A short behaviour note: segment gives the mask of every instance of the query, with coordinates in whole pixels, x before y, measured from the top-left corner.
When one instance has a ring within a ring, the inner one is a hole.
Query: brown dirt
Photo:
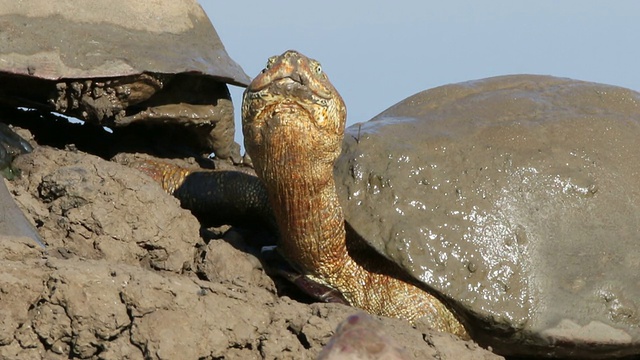
[[[314,359],[329,341],[337,325],[356,310],[335,304],[307,304],[280,294],[276,282],[265,273],[260,259],[253,255],[250,233],[227,227],[216,229],[217,238],[204,240],[200,234],[200,225],[190,212],[180,208],[177,200],[163,192],[157,184],[137,171],[77,150],[62,150],[41,146],[32,153],[18,158],[16,162],[24,176],[8,185],[19,204],[35,222],[47,245],[46,250],[39,249],[28,238],[0,238],[0,359],[19,359]],[[408,359],[492,359],[499,358],[472,343],[429,330],[426,324],[411,325],[395,319],[380,319],[381,327]]]

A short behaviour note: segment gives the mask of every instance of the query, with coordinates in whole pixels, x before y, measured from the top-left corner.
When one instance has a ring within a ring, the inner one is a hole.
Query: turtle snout
[[[300,84],[305,85],[309,81],[305,81],[305,78],[298,73],[297,72],[289,75],[288,78],[289,78],[295,82]]]

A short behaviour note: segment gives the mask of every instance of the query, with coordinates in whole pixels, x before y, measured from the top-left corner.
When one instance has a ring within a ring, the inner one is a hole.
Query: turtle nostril
[[[288,50],[282,55],[286,58],[298,56],[299,53],[295,50]]]

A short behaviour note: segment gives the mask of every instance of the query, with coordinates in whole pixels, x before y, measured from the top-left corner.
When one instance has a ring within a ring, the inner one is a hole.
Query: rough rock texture
[[[250,253],[251,243],[242,237],[245,232],[226,227],[219,230],[219,237],[205,242],[199,234],[199,224],[189,212],[180,208],[177,200],[165,194],[160,187],[137,171],[81,152],[39,147],[32,153],[18,158],[16,165],[22,169],[23,176],[8,186],[20,205],[35,222],[47,245],[47,250],[40,249],[31,239],[0,236],[0,358],[17,359],[217,359],[314,359],[328,342],[338,324],[355,310],[345,306],[333,304],[305,304],[278,294],[274,281],[265,274],[260,259]],[[462,341],[450,335],[431,332],[423,323],[412,326],[400,320],[382,319],[381,326],[404,350],[408,359],[494,359],[499,358],[474,344]]]

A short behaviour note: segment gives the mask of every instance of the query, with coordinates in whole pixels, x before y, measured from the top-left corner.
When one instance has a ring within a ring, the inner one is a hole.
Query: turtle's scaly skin
[[[140,160],[126,163],[127,165],[143,172],[160,184],[165,191],[179,199],[182,207],[190,210],[204,226],[216,226],[226,224],[239,225],[262,226],[274,232],[277,231],[265,189],[260,180],[256,176],[240,171],[195,171],[171,164],[153,160]]]
[[[265,183],[281,236],[279,250],[297,270],[340,291],[351,304],[374,314],[409,319],[426,317],[436,329],[462,335],[466,334],[464,328],[442,302],[427,292],[411,284],[409,279],[391,263],[367,248],[363,241],[345,227],[345,219],[336,194],[333,176],[333,165],[341,150],[346,114],[344,102],[323,72],[318,62],[294,51],[288,51],[280,56],[270,58],[266,68],[254,79],[245,92],[242,109],[245,146],[254,163],[257,174]]]
[[[174,195],[175,191],[184,183],[186,178],[192,172],[188,169],[167,163],[163,163],[158,161],[143,160],[145,161],[139,161],[133,162],[128,165],[141,171],[149,176],[161,185],[162,188],[169,194]]]

